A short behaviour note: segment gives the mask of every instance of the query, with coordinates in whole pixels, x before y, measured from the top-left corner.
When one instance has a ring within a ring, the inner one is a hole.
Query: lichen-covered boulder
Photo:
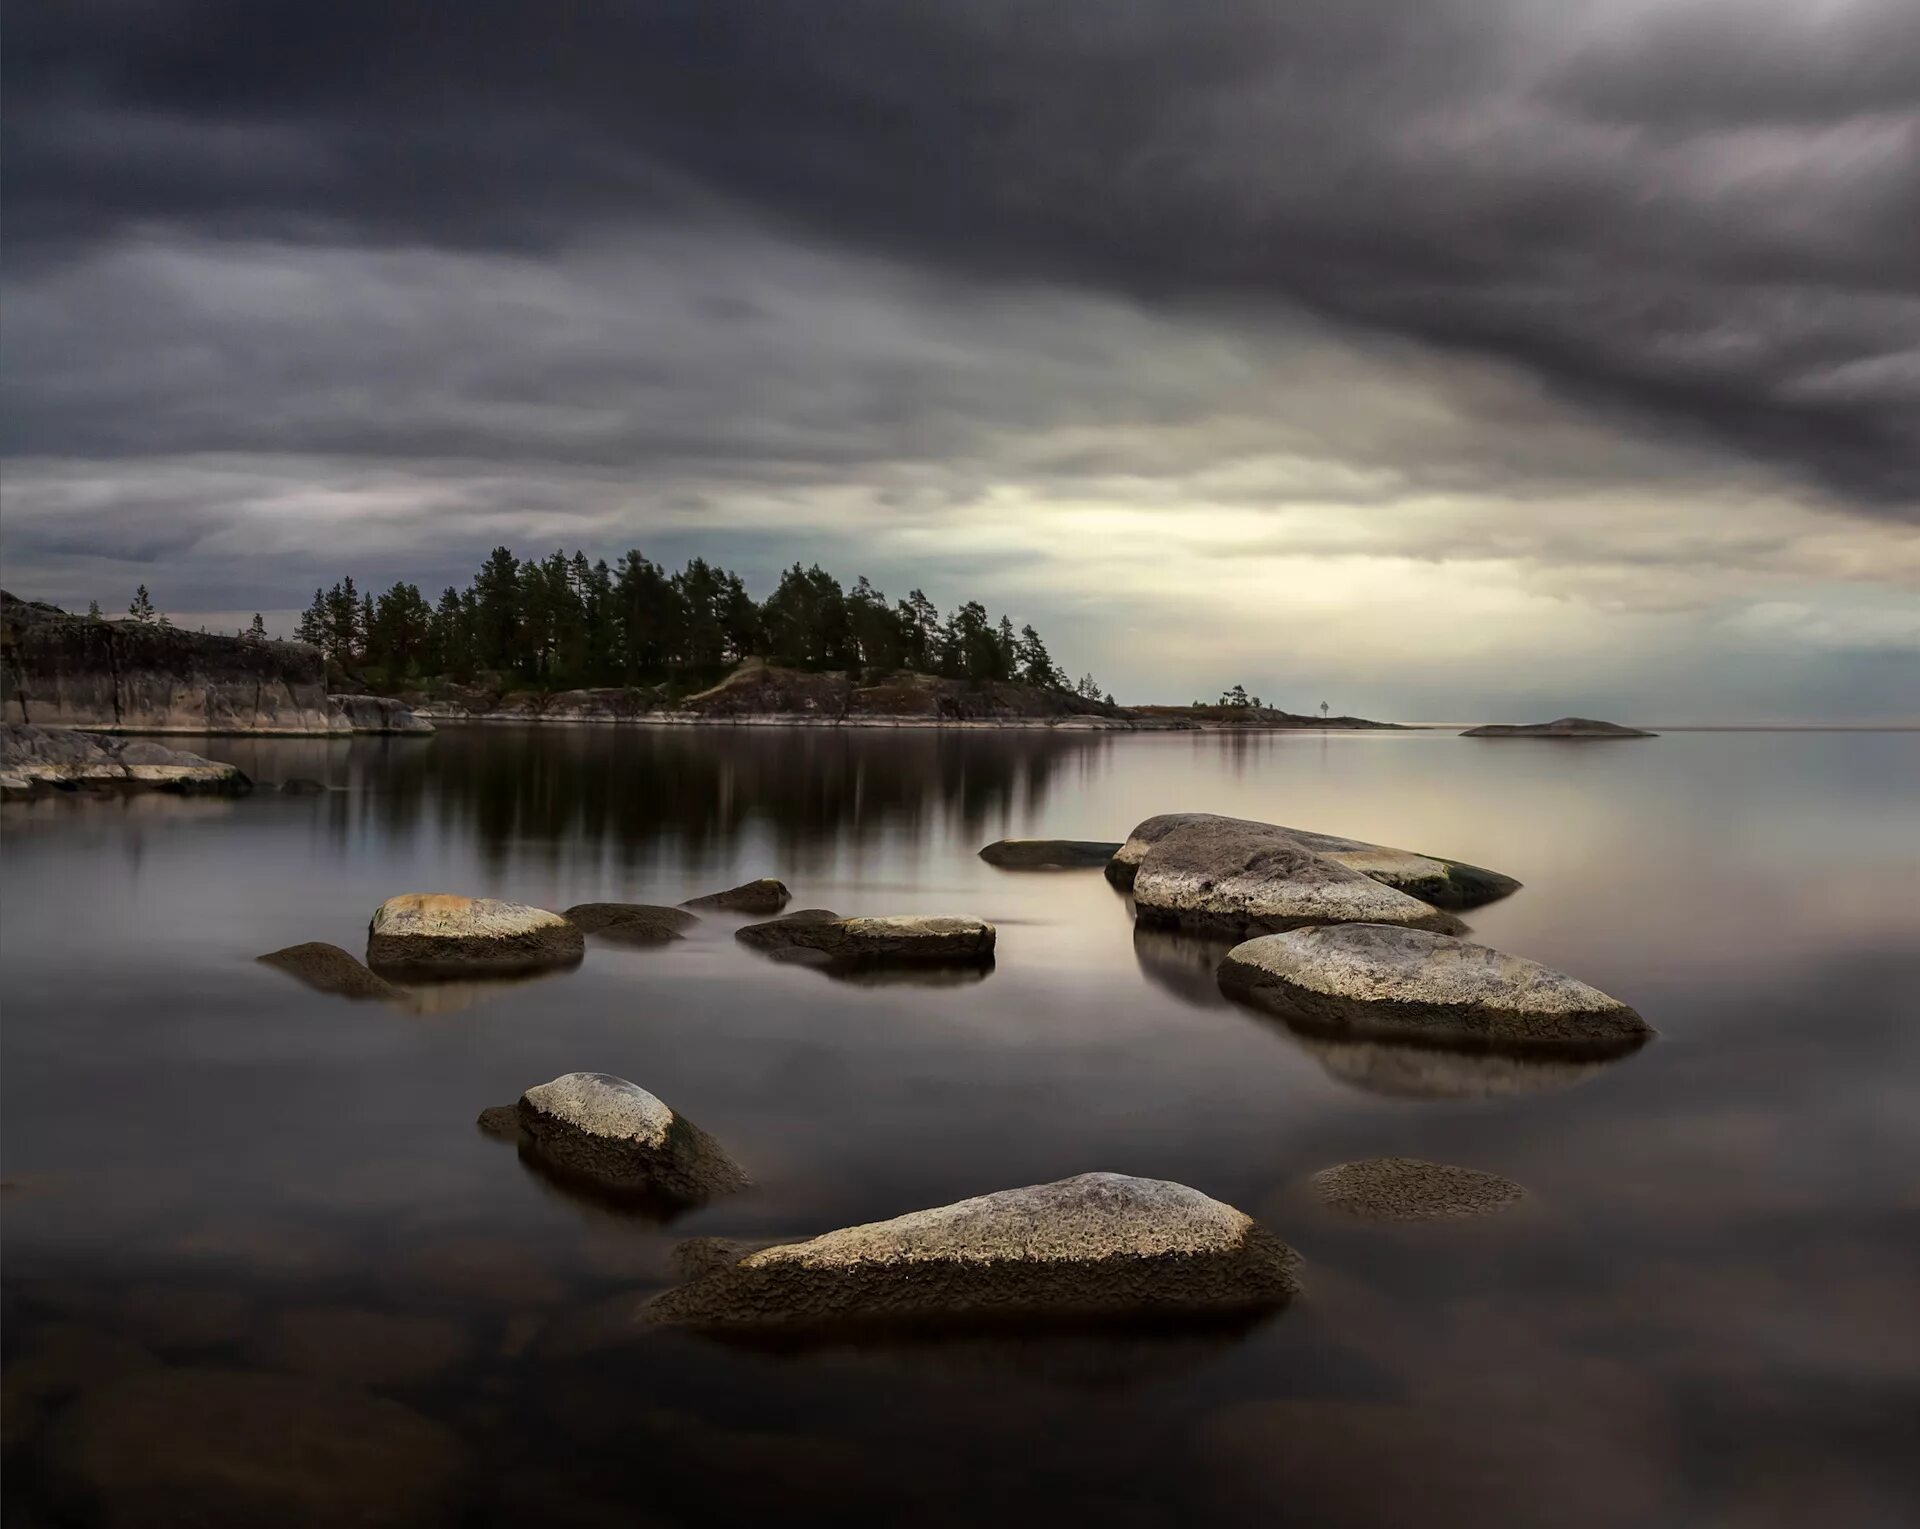
[[[472,1460],[453,1431],[396,1402],[323,1381],[237,1371],[167,1368],[134,1375],[88,1394],[54,1419],[40,1450],[40,1481],[63,1520],[111,1526],[194,1526],[198,1529],[330,1529],[351,1523],[361,1529],[407,1529],[456,1523],[465,1506]]]
[[[738,929],[737,940],[782,959],[827,965],[870,966],[927,964],[972,965],[991,962],[996,940],[995,926],[975,917],[911,916],[845,918],[818,908]]]
[[[1348,922],[1377,922],[1451,933],[1464,927],[1452,916],[1307,849],[1284,831],[1269,825],[1200,816],[1155,840],[1140,863],[1133,885],[1136,918],[1144,922],[1218,932],[1277,931]]]
[[[316,991],[355,1000],[401,1001],[404,995],[401,990],[378,975],[344,949],[326,942],[306,942],[257,957],[259,962],[283,972]]]
[[[1298,1256],[1244,1214],[1185,1185],[1108,1173],[1089,1173],[1057,1182],[1005,1191],[757,1251],[637,1307],[634,1321],[710,1329],[787,1330],[950,1321],[959,1318],[1085,1318],[1245,1313],[1280,1307],[1297,1291]]]
[[[579,904],[568,908],[562,916],[585,933],[626,944],[643,945],[667,943],[682,938],[685,931],[699,923],[698,917],[685,909],[641,904],[604,902]]]
[[[1198,823],[1235,824],[1247,829],[1267,829],[1286,835],[1313,852],[1431,905],[1450,909],[1471,908],[1511,894],[1522,885],[1512,877],[1467,863],[1312,831],[1210,814],[1176,813],[1152,817],[1137,825],[1107,864],[1107,876],[1115,885],[1130,889],[1149,849],[1162,838]]]
[[[691,909],[708,909],[753,914],[777,913],[790,902],[791,894],[786,886],[775,878],[765,877],[719,892],[688,899],[680,906]]]
[[[1096,867],[1108,863],[1123,846],[1116,842],[1048,839],[1006,839],[987,845],[978,852],[980,859],[1002,869],[1025,870],[1052,870]]]
[[[696,1203],[740,1189],[750,1182],[745,1172],[713,1138],[648,1091],[627,1080],[605,1073],[575,1072],[526,1091],[517,1104],[517,1118],[526,1151],[555,1173],[616,1193],[658,1196],[675,1202]]]
[[[1405,1035],[1440,1043],[1501,1044],[1549,1048],[1632,1049],[1651,1035],[1651,1027],[1629,1006],[1560,972],[1479,944],[1423,930],[1367,923],[1303,929],[1252,939],[1229,951],[1219,970],[1220,983],[1230,994],[1339,1033]]]
[[[1497,1174],[1410,1158],[1390,1157],[1342,1163],[1314,1173],[1310,1185],[1322,1203],[1359,1218],[1382,1221],[1461,1220],[1502,1211],[1525,1197],[1521,1186]]]
[[[375,913],[369,927],[368,964],[380,972],[455,975],[483,972],[523,972],[576,964],[585,953],[582,931],[559,915],[545,910],[489,899],[446,894],[413,894],[389,898]]]

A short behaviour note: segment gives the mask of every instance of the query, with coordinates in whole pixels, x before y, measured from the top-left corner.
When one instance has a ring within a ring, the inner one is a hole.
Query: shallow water
[[[9,1514],[43,1507],[43,1445],[73,1394],[137,1363],[335,1371],[449,1425],[474,1451],[468,1523],[720,1524],[758,1513],[957,1525],[994,1511],[1113,1523],[1888,1525],[1910,1521],[1920,1398],[1920,1041],[1912,998],[1920,966],[1920,734],[1750,733],[1580,744],[1409,735],[1127,735],[455,728],[427,740],[183,740],[268,782],[309,775],[333,787],[322,796],[64,798],[5,808],[0,963],[4,978],[5,1317]],[[1251,1331],[1038,1333],[770,1353],[678,1337],[560,1362],[529,1340],[555,1315],[669,1279],[668,1250],[685,1236],[803,1234],[1096,1168],[1180,1180],[1252,1212],[1306,1257],[1306,1296]],[[1120,839],[1140,817],[1167,810],[1227,811],[1457,857],[1520,877],[1522,892],[1466,915],[1476,938],[1568,971],[1638,1007],[1661,1035],[1633,1057],[1570,1069],[1317,1042],[1218,996],[1208,943],[1142,935],[1100,872],[999,872],[974,853],[1003,835]],[[672,902],[763,873],[786,879],[799,907],[984,915],[1001,931],[996,968],[964,983],[854,983],[755,957],[719,915],[669,949],[594,943],[578,970],[530,982],[443,988],[416,1014],[316,995],[251,958],[308,939],[360,950],[371,909],[400,890],[461,890],[557,908],[592,900]],[[577,1200],[473,1128],[476,1111],[571,1069],[632,1077],[717,1136],[756,1176],[756,1189],[660,1225]],[[1495,1170],[1527,1186],[1522,1205],[1485,1222],[1386,1228],[1344,1221],[1303,1189],[1327,1163],[1395,1153]],[[360,1355],[312,1307],[435,1319],[381,1328]]]

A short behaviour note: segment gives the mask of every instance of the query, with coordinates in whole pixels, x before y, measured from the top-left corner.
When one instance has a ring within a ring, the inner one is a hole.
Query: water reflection
[[[1411,1100],[1473,1099],[1554,1093],[1588,1081],[1632,1053],[1572,1057],[1458,1050],[1373,1039],[1359,1040],[1319,1034],[1281,1020],[1278,1027],[1332,1077],[1363,1092]]]
[[[1232,936],[1215,936],[1168,927],[1135,923],[1132,947],[1141,972],[1149,982],[1195,1008],[1232,1007],[1232,1001],[1221,991],[1216,974],[1220,961],[1240,940]]]

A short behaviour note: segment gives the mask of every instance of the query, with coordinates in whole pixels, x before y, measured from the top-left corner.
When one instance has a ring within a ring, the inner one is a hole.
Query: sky
[[[1527,720],[1575,712],[1645,722],[1920,722],[1920,12],[1904,0],[996,0],[501,4],[486,0],[71,0],[8,9],[1,52],[0,578],[17,595],[117,610],[143,581],[177,623],[287,629],[318,583],[462,585],[491,546],[719,559],[763,596],[793,560],[1034,621],[1063,665],[1134,701],[1186,701],[1238,682],[1276,704],[1406,719]]]

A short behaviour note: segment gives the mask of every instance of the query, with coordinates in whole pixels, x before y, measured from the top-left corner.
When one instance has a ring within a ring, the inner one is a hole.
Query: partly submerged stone
[[[1307,849],[1282,829],[1238,820],[1197,816],[1151,843],[1132,882],[1136,917],[1142,921],[1208,931],[1278,931],[1349,922],[1370,922],[1452,932],[1464,927],[1450,915]]]
[[[259,956],[258,962],[283,972],[316,991],[355,1000],[400,1001],[403,996],[401,990],[379,976],[344,949],[326,942],[308,942]]]
[[[1572,739],[1656,738],[1657,734],[1596,719],[1565,717],[1546,723],[1513,725],[1491,724],[1475,727],[1460,734],[1466,737],[1502,738],[1526,737]]]
[[[579,929],[555,912],[489,899],[446,894],[412,894],[390,898],[376,911],[369,927],[368,964],[381,972],[459,975],[478,971],[519,972],[578,963],[584,953],[584,937]]]
[[[20,723],[0,723],[0,770],[10,795],[28,795],[45,787],[66,787],[95,783],[145,787],[182,792],[245,793],[251,789],[250,779],[235,766],[147,740]]]
[[[723,891],[689,899],[681,905],[690,909],[709,909],[754,914],[777,913],[787,905],[791,896],[787,887],[777,879],[766,876]]]
[[[1626,1050],[1641,1044],[1652,1030],[1629,1006],[1560,972],[1482,945],[1423,930],[1372,923],[1354,923],[1269,935],[1238,944],[1221,963],[1218,980],[1228,992],[1308,1023],[1342,1033],[1408,1035],[1437,1042]]]
[[[1006,839],[989,844],[977,852],[982,860],[1002,869],[1043,870],[1089,868],[1106,864],[1123,847],[1117,842],[1047,839]]]
[[[162,1369],[128,1377],[84,1397],[53,1420],[40,1450],[40,1481],[63,1520],[114,1526],[193,1526],[197,1529],[329,1529],[350,1523],[358,1529],[406,1529],[454,1523],[464,1507],[471,1459],[453,1431],[393,1401],[329,1383],[285,1376],[206,1369]]]
[[[1390,1157],[1344,1163],[1321,1170],[1310,1179],[1313,1189],[1323,1203],[1352,1215],[1373,1221],[1468,1220],[1505,1209],[1525,1196],[1521,1186],[1495,1173],[1408,1158]]]
[[[1449,909],[1473,907],[1508,895],[1521,886],[1516,879],[1467,863],[1311,831],[1211,814],[1177,813],[1152,817],[1137,825],[1107,864],[1107,878],[1123,888],[1132,888],[1140,865],[1153,845],[1171,834],[1198,823],[1233,824],[1248,829],[1270,830],[1283,834],[1317,854],[1425,902]]]
[[[809,909],[776,920],[742,927],[735,935],[742,943],[785,959],[840,965],[981,964],[992,960],[996,939],[995,926],[975,917],[904,916],[842,918],[829,910]]]
[[[1057,1182],[1005,1191],[757,1251],[688,1284],[655,1297],[635,1312],[636,1321],[719,1329],[802,1329],[949,1321],[958,1318],[1087,1318],[1244,1313],[1279,1307],[1297,1291],[1298,1256],[1242,1212],[1183,1185],[1110,1173],[1089,1173]]]
[[[568,908],[562,916],[585,933],[628,944],[642,945],[666,943],[683,937],[685,931],[700,922],[698,917],[685,909],[632,903],[602,902],[581,904]]]
[[[661,1196],[675,1202],[695,1203],[742,1188],[750,1181],[717,1141],[648,1091],[627,1080],[609,1074],[575,1072],[525,1091],[516,1108],[527,1151],[553,1172],[611,1192]]]

